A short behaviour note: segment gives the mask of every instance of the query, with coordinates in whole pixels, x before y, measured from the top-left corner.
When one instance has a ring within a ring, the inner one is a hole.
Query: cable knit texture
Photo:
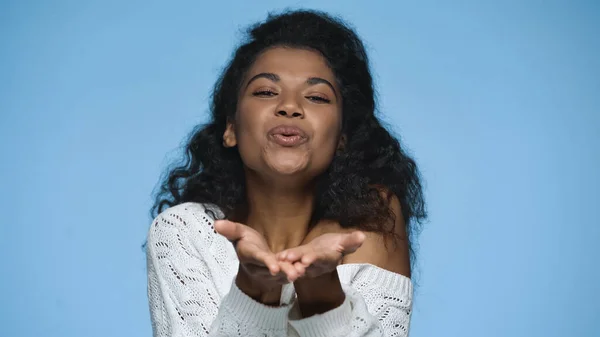
[[[338,266],[338,273],[347,298],[342,305],[325,313],[302,319],[297,305],[293,283],[284,286],[279,307],[269,307],[255,301],[238,289],[234,282],[239,263],[234,248],[228,240],[214,231],[213,220],[224,216],[216,206],[193,203],[185,203],[165,210],[154,220],[149,231],[147,247],[148,282],[148,295],[154,337],[193,337],[201,336],[254,337],[277,336],[320,337],[355,337],[408,336],[412,299],[412,283],[407,277],[367,264],[347,264]]]

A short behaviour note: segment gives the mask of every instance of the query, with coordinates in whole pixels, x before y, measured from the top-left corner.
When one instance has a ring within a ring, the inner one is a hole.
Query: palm
[[[341,263],[344,255],[352,253],[358,249],[364,240],[364,234],[360,232],[355,232],[351,233],[328,233],[317,236],[309,242],[301,246],[284,251],[278,254],[279,261],[287,261],[291,263],[303,274],[309,277],[316,277],[326,273],[331,272]]]
[[[267,287],[284,284],[296,279],[298,275],[294,267],[289,263],[282,263],[277,260],[274,253],[270,250],[266,241],[262,235],[253,229],[243,224],[222,220],[214,224],[217,231],[235,244],[236,253],[237,253],[241,268],[250,278]]]

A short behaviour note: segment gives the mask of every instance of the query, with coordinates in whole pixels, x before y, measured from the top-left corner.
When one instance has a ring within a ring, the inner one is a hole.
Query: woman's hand
[[[321,314],[339,306],[345,301],[345,295],[337,273],[337,266],[342,263],[343,256],[355,252],[362,244],[366,237],[364,233],[357,231],[342,230],[342,232],[327,232],[335,228],[320,228],[309,233],[301,246],[285,250],[276,255],[280,262],[292,263],[301,275],[305,273],[305,277],[301,277],[294,283],[300,309],[303,317],[309,317],[315,314]]]
[[[280,293],[282,285],[290,282],[294,282],[298,277],[302,276],[291,263],[284,261],[278,261],[274,253],[270,250],[266,241],[262,235],[250,227],[242,224],[226,220],[217,220],[214,225],[217,232],[225,237],[234,244],[240,264],[240,266],[236,280],[236,283],[241,290],[255,299],[263,303],[280,301],[278,295]]]
[[[346,255],[354,252],[361,246],[365,239],[365,234],[360,231],[354,231],[349,233],[328,233],[317,236],[308,242],[300,246],[282,251],[276,255],[278,260],[283,263],[287,262],[292,264],[300,275],[304,274],[307,278],[313,278],[335,271],[337,266],[342,262],[342,258]]]

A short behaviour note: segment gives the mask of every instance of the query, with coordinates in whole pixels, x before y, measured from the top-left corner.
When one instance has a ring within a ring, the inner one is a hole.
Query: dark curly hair
[[[321,12],[302,10],[267,16],[267,20],[249,28],[246,39],[237,49],[215,85],[212,97],[211,118],[207,124],[198,126],[192,133],[185,150],[184,161],[166,173],[157,192],[155,203],[151,212],[153,216],[174,205],[190,201],[217,205],[228,218],[246,206],[245,178],[242,161],[236,148],[227,148],[222,145],[222,138],[228,121],[235,120],[238,92],[248,69],[263,51],[276,46],[308,49],[321,53],[335,75],[342,94],[342,133],[345,137],[345,144],[335,155],[327,171],[317,178],[313,222],[323,219],[334,220],[344,227],[354,227],[364,230],[392,234],[394,215],[389,206],[389,197],[396,196],[399,200],[407,229],[411,258],[414,254],[410,241],[419,230],[418,226],[427,217],[419,173],[414,160],[408,156],[399,143],[382,125],[375,115],[375,95],[365,47],[355,32],[340,20]]]

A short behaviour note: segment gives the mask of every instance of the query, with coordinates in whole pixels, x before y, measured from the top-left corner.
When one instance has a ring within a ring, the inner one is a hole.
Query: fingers
[[[292,263],[296,270],[302,275],[304,275],[307,267],[311,265],[316,259],[317,255],[308,246],[304,245],[305,246],[301,246],[285,250],[277,254],[276,256],[279,261],[286,261]]]
[[[303,255],[300,261],[302,261],[300,262],[306,266],[309,266],[313,264],[317,258],[317,255],[312,253],[308,253],[308,254]]]
[[[317,242],[319,238],[312,242],[298,247],[287,249],[277,254],[276,256],[279,261],[284,261],[295,262],[300,261],[306,265],[311,264],[317,257],[319,255],[329,256],[329,253],[324,253],[327,251],[331,251],[335,250],[343,255],[354,253],[363,243],[367,236],[362,231],[353,231],[355,232],[344,234],[335,234],[325,239],[325,236],[322,237],[324,241]]]
[[[230,241],[241,241],[236,250],[240,263],[244,266],[245,270],[255,278],[263,282],[284,284],[288,282],[293,282],[300,277],[304,275],[304,267],[300,265],[296,266],[290,262],[286,261],[280,260],[270,251],[263,238],[251,229],[242,224],[226,220],[218,220],[214,222],[215,231],[222,235]]]
[[[273,276],[279,273],[281,269],[280,270],[280,265],[275,256],[275,255],[270,252],[264,251],[255,251],[253,255],[254,259],[259,263],[264,264],[269,270],[269,271]]]
[[[236,249],[241,263],[248,263],[266,267],[271,275],[277,275],[280,271],[280,266],[274,254],[270,250],[266,250],[261,244],[251,240],[251,244],[245,244]],[[246,234],[249,233],[246,226],[242,224],[226,220],[217,220],[214,224],[215,230],[229,240],[234,242],[244,238],[245,237],[257,239],[257,238]]]
[[[277,254],[277,258],[281,261],[285,261],[294,262],[300,259],[310,251],[309,247],[307,245],[303,245],[298,247],[287,249]]]
[[[289,262],[285,261],[281,261],[279,264],[281,268],[281,271],[285,273],[289,282],[293,282],[301,276],[302,276],[298,271],[296,267]]]
[[[353,253],[360,247],[365,240],[366,236],[363,232],[359,231],[355,231],[351,233],[344,235],[340,243],[344,254],[348,254]]]
[[[250,274],[252,278],[262,283],[274,283],[283,285],[290,282],[294,282],[300,277],[304,276],[304,272],[303,267],[297,269],[296,266],[286,261],[281,261],[283,262],[279,262],[280,270],[278,273],[274,274],[269,271],[266,267],[258,265],[249,264],[245,266],[246,271]]]
[[[214,227],[216,231],[220,234],[224,236],[230,241],[236,241],[242,238],[244,230],[243,225],[231,221],[225,220],[216,220],[214,223]]]
[[[299,275],[299,277],[304,276],[306,272],[306,268],[304,264],[300,262],[297,262],[293,264],[297,271]]]
[[[265,251],[258,251],[253,254],[253,258],[256,263],[251,263],[257,266],[265,266],[268,270],[271,276],[280,276],[284,275],[286,280],[289,282],[293,282],[300,277],[304,275],[304,267],[297,267],[290,262],[286,261],[278,261],[275,255],[269,252]]]

